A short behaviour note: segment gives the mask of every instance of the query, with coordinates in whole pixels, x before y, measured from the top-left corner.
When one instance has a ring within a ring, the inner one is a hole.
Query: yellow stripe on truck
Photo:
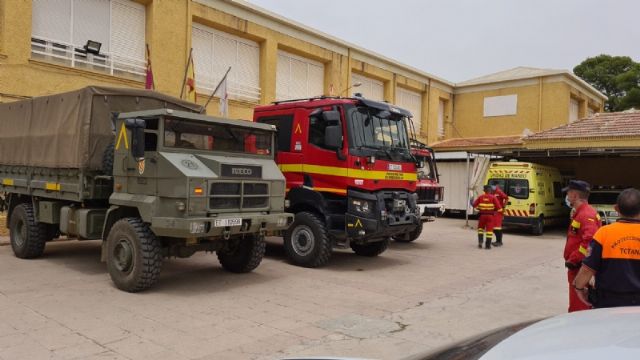
[[[282,164],[278,166],[283,173],[290,172],[300,172],[312,174],[326,175],[360,179],[379,180],[394,180],[417,181],[417,174],[415,173],[385,171],[369,170],[349,169],[341,167],[337,167],[303,164]]]
[[[2,185],[8,186],[12,186],[14,185],[14,181],[15,180],[6,178],[2,180]]]
[[[60,191],[60,184],[58,183],[46,183],[45,185],[45,189],[51,191]]]

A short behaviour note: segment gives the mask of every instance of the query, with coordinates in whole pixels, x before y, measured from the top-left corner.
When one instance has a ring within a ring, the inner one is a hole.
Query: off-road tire
[[[423,222],[419,222],[421,223],[412,231],[408,233],[395,236],[393,238],[396,242],[400,242],[405,243],[412,242],[418,239],[423,229]]]
[[[534,221],[531,231],[532,234],[538,236],[542,235],[544,231],[544,219],[543,215],[540,215],[540,217]]]
[[[102,163],[102,170],[105,175],[112,176],[113,174],[114,154],[115,144],[112,140],[105,150],[103,154]]]
[[[32,203],[23,203],[18,205],[13,209],[9,223],[10,233],[10,242],[14,253],[17,258],[28,259],[40,257],[44,251],[45,245],[49,238],[49,233],[47,224],[41,223],[36,221]]]
[[[107,240],[107,265],[110,276],[117,288],[129,292],[138,292],[149,288],[157,282],[162,266],[162,245],[147,225],[138,218],[123,218],[115,223],[109,233]],[[131,252],[130,260],[124,255],[127,251]]]
[[[309,212],[300,212],[295,215],[294,221],[285,233],[284,240],[284,247],[288,258],[293,264],[304,267],[311,268],[315,268],[325,265],[329,260],[332,254],[332,242],[328,235],[326,227],[324,223],[316,214]]]
[[[375,257],[383,253],[387,249],[390,242],[390,237],[383,240],[365,244],[361,244],[351,243],[350,245],[352,249],[356,254],[360,256],[371,257]]]
[[[217,256],[220,263],[225,270],[235,273],[247,273],[256,269],[261,262],[265,253],[266,247],[266,243],[263,236],[249,235],[237,240],[229,240],[234,243],[230,243],[230,248],[223,250],[217,251]]]

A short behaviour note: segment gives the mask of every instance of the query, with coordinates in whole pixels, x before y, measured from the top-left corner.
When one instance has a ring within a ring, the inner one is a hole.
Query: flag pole
[[[184,76],[181,90],[180,99],[182,99],[183,98],[184,90],[185,87],[188,74],[188,70],[191,62],[193,48],[191,48],[186,66]]]
[[[231,65],[226,72],[225,74],[217,85],[216,87],[209,97],[207,101],[202,109],[200,113],[202,113],[206,110],[207,106],[210,102],[226,78],[231,69]]]

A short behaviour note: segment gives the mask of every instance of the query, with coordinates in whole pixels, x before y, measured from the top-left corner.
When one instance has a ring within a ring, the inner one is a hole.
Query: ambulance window
[[[529,185],[528,180],[524,179],[509,179],[508,190],[507,194],[512,197],[519,199],[528,199],[529,195]]]
[[[277,134],[277,151],[291,152],[291,137],[293,119],[293,115],[281,115],[279,116],[257,118],[257,122],[275,125],[278,131]]]
[[[504,191],[506,189],[505,182],[506,184],[506,180],[504,179],[490,179],[488,182],[489,185],[497,185],[500,189]]]
[[[563,198],[562,188],[562,184],[559,182],[554,182],[553,185],[554,197],[557,198]]]

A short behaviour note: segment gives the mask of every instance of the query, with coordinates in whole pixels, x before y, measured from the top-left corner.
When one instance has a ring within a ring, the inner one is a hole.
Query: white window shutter
[[[213,59],[213,39],[211,33],[197,27],[193,27],[192,32],[192,40],[193,56],[195,71],[198,77],[197,81],[202,79],[212,78],[213,76],[212,57]],[[197,82],[196,85],[201,86]]]
[[[276,96],[277,100],[289,99],[289,90],[291,66],[289,58],[282,54],[278,54],[277,68],[276,73]]]
[[[420,93],[406,90],[402,88],[397,88],[396,99],[397,97],[397,105],[411,112],[413,116],[412,120],[415,131],[417,136],[420,136],[421,122],[421,118],[422,98]]]
[[[49,40],[58,41],[66,43],[71,43],[71,12],[72,0],[33,0],[32,17],[32,36]]]
[[[445,134],[444,123],[445,103],[443,100],[439,100],[438,113],[438,136],[444,136]]]
[[[255,42],[248,40],[199,24],[193,24],[192,31],[192,42],[194,62],[196,66],[196,84],[199,88],[209,92],[213,91],[227,71],[231,67],[228,77],[227,91],[230,98],[256,102],[260,100],[260,82],[259,78],[260,58],[259,45]]]
[[[111,7],[111,52],[115,55],[128,58],[142,60],[146,59],[145,38],[145,6],[128,0],[112,0]]]
[[[314,97],[324,94],[324,64],[316,61],[285,52],[279,50],[276,79],[276,96],[277,100]]]
[[[99,41],[102,45],[100,51],[104,53],[110,53],[109,45],[110,41],[110,22],[109,18],[110,8],[110,4],[109,0],[73,0],[73,34],[71,43],[77,47],[80,48],[86,44],[88,40]]]
[[[575,99],[571,98],[570,101],[569,121],[570,123],[578,120],[579,118],[579,101]]]
[[[312,97],[316,96],[320,96],[324,94],[324,66],[319,66],[315,64],[308,64],[308,94]]]
[[[351,93],[360,93],[366,98],[373,100],[380,101],[384,101],[384,86],[383,82],[378,80],[357,74],[352,74],[352,84],[359,82],[363,85],[356,87],[352,87],[350,90]]]

